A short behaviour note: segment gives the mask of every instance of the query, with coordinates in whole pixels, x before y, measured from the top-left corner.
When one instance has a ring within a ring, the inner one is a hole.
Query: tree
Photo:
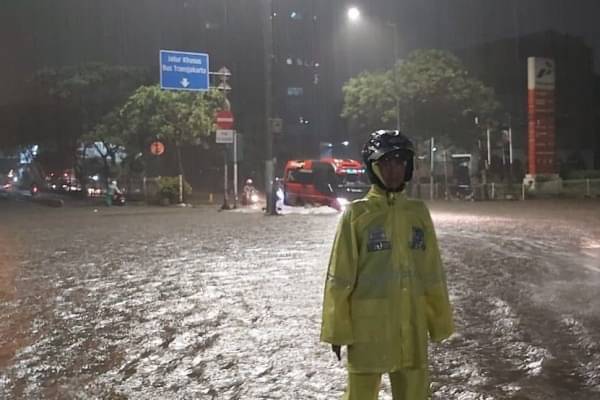
[[[222,93],[214,90],[200,93],[196,92],[164,91],[157,86],[142,86],[130,97],[120,111],[121,120],[125,121],[125,141],[128,152],[141,152],[146,146],[150,140],[157,138],[164,140],[175,148],[179,172],[184,175],[184,168],[181,153],[181,146],[185,144],[199,144],[206,143],[213,128],[215,111],[225,106],[225,99]]]
[[[395,112],[393,108],[395,104],[393,90],[387,73],[377,73],[363,72],[356,77],[349,80],[342,88],[344,95],[344,104],[342,116],[358,123],[359,127],[369,131],[391,126]]]
[[[51,98],[62,101],[66,105],[74,108],[84,116],[82,133],[86,131],[85,127],[97,121],[117,105],[122,102],[140,85],[148,82],[149,74],[146,68],[127,66],[112,66],[101,63],[88,63],[80,65],[63,67],[58,69],[46,68],[40,70],[33,76],[33,82],[46,94]]]
[[[364,73],[350,80],[344,87],[344,105],[342,116],[358,123],[360,128],[369,130],[395,127],[395,101],[397,97],[400,105],[400,124],[410,135],[419,137],[438,136],[447,136],[457,143],[466,144],[471,142],[478,129],[474,122],[474,117],[487,124],[492,123],[500,107],[493,90],[480,81],[472,77],[457,57],[446,51],[436,50],[417,50],[409,55],[406,61],[395,65],[393,70],[377,73]]]
[[[81,138],[89,133],[93,128],[105,115],[125,101],[137,87],[149,81],[149,74],[147,69],[138,67],[126,66],[111,66],[100,63],[88,63],[80,65],[41,69],[33,76],[32,83],[39,93],[40,103],[50,108],[55,116],[60,114],[61,120],[57,122],[56,137],[48,137],[46,124],[42,124],[37,130],[42,131],[40,139],[46,138],[49,144],[59,143],[60,150],[64,152],[65,157],[73,158]]]
[[[111,112],[104,116],[100,122],[88,133],[81,138],[83,153],[82,155],[84,159],[88,148],[93,147],[102,159],[104,176],[107,185],[117,165],[117,154],[125,150],[125,139],[126,125],[121,115],[118,110]],[[86,171],[81,171],[81,176],[87,176]],[[81,166],[86,166],[82,161]]]

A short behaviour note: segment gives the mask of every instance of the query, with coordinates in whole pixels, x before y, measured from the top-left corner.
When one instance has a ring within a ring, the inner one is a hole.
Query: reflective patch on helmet
[[[377,251],[390,250],[391,248],[391,242],[387,239],[385,231],[383,227],[379,226],[372,229],[368,232],[369,236],[368,240],[367,247],[368,252],[373,252]]]
[[[410,248],[414,250],[424,250],[426,249],[425,234],[423,229],[418,227],[413,226],[412,229],[412,236],[410,244]]]

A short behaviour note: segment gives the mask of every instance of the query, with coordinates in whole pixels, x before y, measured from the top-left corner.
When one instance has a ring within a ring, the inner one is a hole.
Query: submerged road
[[[345,368],[318,339],[323,286],[329,252],[339,214],[329,209],[287,209],[283,217],[265,217],[253,209],[219,213],[213,208],[169,208],[135,207],[94,209],[86,207],[45,208],[30,203],[0,202],[0,399],[338,399],[345,388]],[[457,333],[444,343],[431,347],[433,399],[487,400],[504,399],[535,400],[600,399],[600,202],[533,201],[501,203],[433,203],[431,207],[447,271],[449,288],[456,315]],[[389,383],[385,378],[380,398],[391,399]]]

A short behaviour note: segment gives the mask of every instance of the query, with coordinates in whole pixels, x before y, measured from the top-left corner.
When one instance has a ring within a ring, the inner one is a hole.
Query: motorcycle
[[[241,204],[247,206],[252,205],[257,203],[260,199],[258,192],[254,187],[245,187],[243,190],[241,198]]]
[[[123,206],[126,204],[126,200],[124,194],[120,192],[116,192],[118,193],[114,193],[112,197],[112,204],[118,206]]]

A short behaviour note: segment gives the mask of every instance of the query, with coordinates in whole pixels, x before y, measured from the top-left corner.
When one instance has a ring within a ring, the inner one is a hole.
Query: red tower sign
[[[528,59],[528,113],[529,117],[528,132],[528,173],[534,176],[538,174],[556,174],[555,125],[555,65],[553,60],[533,57]]]

